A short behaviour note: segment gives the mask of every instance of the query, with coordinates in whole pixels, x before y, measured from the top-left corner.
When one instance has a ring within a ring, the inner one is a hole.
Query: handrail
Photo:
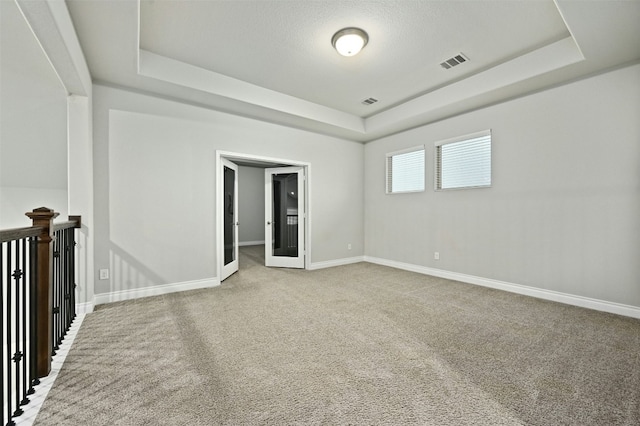
[[[45,227],[39,226],[33,226],[29,227],[15,228],[0,230],[0,243],[2,243],[19,239],[39,236],[45,229]],[[53,224],[52,230],[53,232],[70,228],[81,228],[81,216],[70,216],[68,221],[60,222]]]
[[[14,228],[12,229],[0,230],[0,243],[26,238],[32,237],[36,237],[42,233],[45,228],[40,226],[31,226],[33,227]]]
[[[80,228],[81,226],[81,216],[69,216],[69,220],[67,221],[57,223],[53,224],[52,229],[53,232],[70,228]]]

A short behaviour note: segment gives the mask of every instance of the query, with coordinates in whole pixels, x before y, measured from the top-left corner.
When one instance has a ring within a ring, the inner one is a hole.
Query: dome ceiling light
[[[353,56],[360,52],[366,45],[368,41],[368,36],[366,32],[361,29],[352,27],[348,28],[345,28],[335,33],[332,38],[332,44],[338,53],[344,56]]]

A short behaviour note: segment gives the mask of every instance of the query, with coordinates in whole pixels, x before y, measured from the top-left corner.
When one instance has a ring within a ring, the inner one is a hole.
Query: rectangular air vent
[[[440,64],[443,68],[448,69],[449,69],[456,66],[460,64],[468,61],[468,58],[466,57],[461,53],[458,54],[444,61]]]
[[[367,105],[371,105],[379,101],[378,100],[372,97],[369,98],[365,99],[362,102],[362,104]]]

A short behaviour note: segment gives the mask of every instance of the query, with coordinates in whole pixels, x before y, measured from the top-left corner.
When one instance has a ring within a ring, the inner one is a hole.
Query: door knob
[[[271,225],[271,222],[269,221],[268,220],[267,225]]]

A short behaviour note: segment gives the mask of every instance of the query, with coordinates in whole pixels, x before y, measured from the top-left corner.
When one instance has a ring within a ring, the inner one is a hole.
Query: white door
[[[220,280],[222,281],[238,270],[238,185],[238,169],[237,165],[221,157],[222,170],[219,177],[222,183],[221,200],[223,223],[222,235],[223,241],[223,250],[222,257],[223,261]]]
[[[265,169],[265,265],[272,267],[304,268],[305,264],[305,196],[304,167],[283,167],[277,168]]]

